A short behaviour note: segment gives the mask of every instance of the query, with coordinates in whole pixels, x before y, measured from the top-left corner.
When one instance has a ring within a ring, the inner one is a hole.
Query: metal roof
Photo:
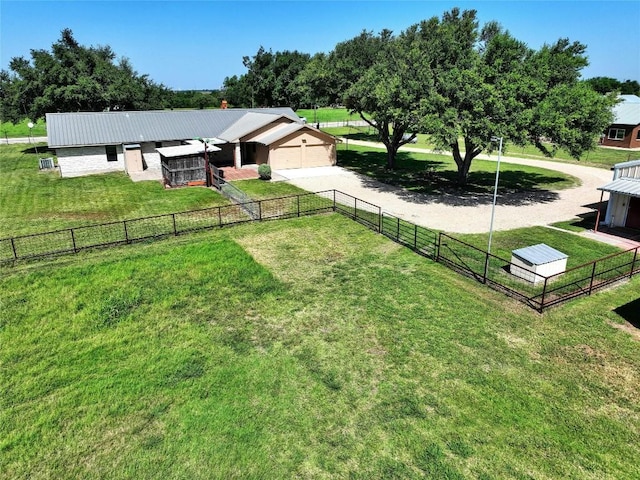
[[[640,197],[640,179],[635,179],[624,177],[612,181],[604,186],[598,188],[598,190],[621,194],[628,195],[635,197]]]
[[[274,117],[274,115],[254,112],[248,112],[239,120],[217,136],[229,142],[234,142],[247,135],[267,125],[282,116]]]
[[[292,124],[283,124],[277,125],[265,132],[253,137],[250,137],[247,141],[257,142],[265,145],[269,145],[283,138],[306,127],[304,124],[291,123]]]
[[[186,156],[197,155],[204,153],[204,146],[201,142],[200,145],[195,144],[191,144],[158,148],[155,150],[161,155],[167,158]],[[209,152],[217,151],[222,150],[218,147],[212,146],[208,146],[206,150]]]
[[[635,125],[640,124],[640,97],[633,95],[620,95],[619,97],[622,101],[613,107],[614,120],[614,124],[629,125]]]
[[[513,255],[523,260],[532,265],[540,265],[568,258],[569,256],[543,243],[511,251]]]
[[[272,120],[284,116],[296,122],[302,122],[291,108],[269,108],[267,109],[231,109],[209,110],[176,110],[105,112],[50,113],[46,115],[49,146],[53,148],[76,146],[105,145],[191,139],[195,137],[221,137],[220,134],[238,122],[248,113],[258,113]]]
[[[637,166],[640,166],[640,159],[636,160],[618,163],[614,165],[614,169],[619,169]]]

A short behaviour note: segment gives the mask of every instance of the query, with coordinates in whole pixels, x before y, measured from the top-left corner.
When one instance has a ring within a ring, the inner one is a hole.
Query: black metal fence
[[[595,291],[640,273],[640,247],[627,250],[568,269],[564,272],[548,276],[519,266],[536,282],[530,282],[512,274],[510,270],[512,261],[487,253],[487,252],[444,233],[439,233],[437,250],[437,261],[528,304],[540,312],[547,308],[583,295],[589,295]]]
[[[0,239],[0,264],[9,264],[18,260],[73,253],[92,248],[131,243],[138,241],[183,234],[199,230],[233,225],[247,222],[291,218],[335,211],[427,257],[521,301],[541,312],[549,307],[592,292],[640,273],[640,247],[614,254],[567,270],[559,274],[547,276],[531,271],[532,278],[540,280],[532,283],[510,274],[510,260],[496,256],[445,233],[439,233],[386,213],[378,206],[336,190],[322,192],[302,194],[182,212],[72,228],[30,235]]]
[[[289,218],[325,212],[334,211],[333,191],[314,193],[247,202],[251,204],[237,204],[159,215],[100,224],[83,226],[36,234],[0,239],[0,264],[10,263],[18,260],[73,253],[92,248],[131,243],[138,241],[181,234],[199,230],[220,227],[258,220]],[[258,212],[258,218],[254,219],[247,210]]]

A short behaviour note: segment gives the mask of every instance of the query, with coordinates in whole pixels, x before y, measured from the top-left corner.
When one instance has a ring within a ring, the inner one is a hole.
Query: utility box
[[[519,249],[513,250],[510,267],[510,273],[534,284],[544,281],[545,277],[564,272],[566,269],[567,255],[545,244],[539,244]]]

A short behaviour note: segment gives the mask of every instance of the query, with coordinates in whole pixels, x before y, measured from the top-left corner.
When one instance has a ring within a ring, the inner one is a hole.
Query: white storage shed
[[[544,281],[545,277],[565,272],[568,255],[565,254],[545,244],[541,243],[536,245],[514,250],[512,251],[512,255],[510,269],[511,274],[535,284]]]

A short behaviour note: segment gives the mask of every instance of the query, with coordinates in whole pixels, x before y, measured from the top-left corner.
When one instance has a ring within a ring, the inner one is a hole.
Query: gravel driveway
[[[489,231],[492,195],[476,197],[449,195],[432,195],[418,194],[382,183],[339,167],[317,167],[292,170],[279,170],[274,172],[298,187],[314,192],[331,189],[336,189],[379,206],[386,212],[420,225],[453,233],[480,233]],[[543,192],[536,194],[515,193],[499,196],[495,210],[494,229],[501,230],[542,225],[571,219],[579,215],[594,211],[601,195],[597,188],[611,181],[612,173],[608,170],[578,165],[539,160],[528,160],[502,156],[502,162],[546,168],[568,174],[580,179],[580,186],[555,192]],[[412,147],[402,150],[422,152],[426,150]],[[353,144],[374,145],[368,142],[348,141]],[[480,156],[479,158],[496,160],[497,156]],[[604,202],[609,198],[606,192]]]

